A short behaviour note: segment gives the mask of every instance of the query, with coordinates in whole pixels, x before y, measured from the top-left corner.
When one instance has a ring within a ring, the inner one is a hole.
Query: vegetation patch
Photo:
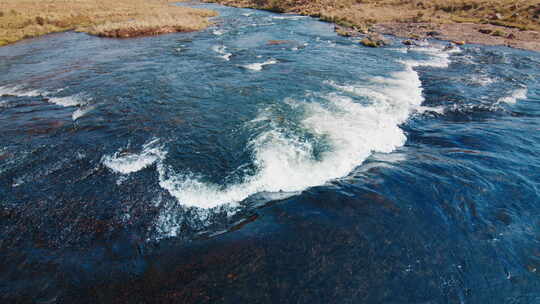
[[[362,28],[373,24],[402,22],[411,23],[431,23],[436,24],[459,23],[494,24],[506,27],[512,27],[521,29],[540,30],[540,0],[308,0],[204,0],[208,2],[217,2],[227,5],[241,7],[247,7],[313,16],[344,26]]]
[[[203,29],[210,25],[208,18],[217,15],[214,11],[177,6],[173,5],[171,0],[15,0],[0,0],[0,46],[15,42],[22,39],[40,36],[45,34],[70,30],[74,30],[104,37],[124,38],[145,35],[153,35],[176,32],[194,31]]]

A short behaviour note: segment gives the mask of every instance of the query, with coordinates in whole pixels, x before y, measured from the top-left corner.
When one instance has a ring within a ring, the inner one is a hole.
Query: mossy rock
[[[495,30],[491,35],[493,36],[500,37],[505,37],[506,35],[503,31],[499,30]]]
[[[373,34],[363,38],[359,43],[367,47],[371,47],[375,48],[377,47],[381,47],[388,44],[388,41],[381,35],[377,34]]]
[[[365,46],[368,47],[376,48],[380,46],[376,42],[372,40],[367,37],[361,40],[360,43]]]
[[[348,31],[342,28],[336,28],[336,30],[335,30],[338,35],[346,37],[351,37],[352,35],[351,31]]]

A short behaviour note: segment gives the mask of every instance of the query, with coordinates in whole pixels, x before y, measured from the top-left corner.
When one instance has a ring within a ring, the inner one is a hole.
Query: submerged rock
[[[453,44],[449,43],[448,45],[444,47],[443,51],[448,51],[452,50],[456,48]]]
[[[292,42],[293,41],[285,40],[269,40],[267,43],[267,45],[276,45],[287,44],[291,44]]]
[[[401,42],[404,43],[402,44],[409,46],[416,45],[416,43],[412,40],[405,40]]]

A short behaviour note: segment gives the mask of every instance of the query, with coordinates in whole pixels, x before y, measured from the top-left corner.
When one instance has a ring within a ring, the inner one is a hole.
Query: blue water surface
[[[470,45],[449,49],[446,42],[432,40],[410,48],[391,37],[392,44],[380,49],[363,48],[355,38],[338,37],[332,25],[306,17],[204,4],[190,4],[219,11],[213,26],[205,31],[121,40],[100,38],[73,32],[49,35],[0,48],[0,296],[7,303],[540,303],[540,54],[511,48]]]

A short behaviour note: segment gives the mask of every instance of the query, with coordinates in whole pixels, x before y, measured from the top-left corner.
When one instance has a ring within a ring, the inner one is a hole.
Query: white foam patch
[[[406,48],[387,48],[386,50],[394,51],[399,53],[403,53],[406,54],[408,51],[408,49]]]
[[[20,87],[16,86],[17,87],[0,87],[0,95],[9,95],[19,97],[47,97],[47,101],[54,104],[65,107],[70,107],[85,106],[73,111],[72,118],[74,121],[81,117],[94,108],[92,107],[86,106],[88,102],[88,98],[87,98],[81,94],[69,96],[61,97],[49,97],[55,94],[47,91],[35,89],[36,90],[26,90]],[[65,89],[59,89],[54,92],[57,93],[62,91]]]
[[[499,102],[503,102],[509,104],[515,104],[517,101],[518,100],[526,99],[527,97],[527,92],[528,94],[527,88],[521,88],[513,91],[509,96],[503,97],[498,100]]]
[[[298,126],[319,140],[323,140],[330,147],[315,156],[316,142],[279,125],[271,119],[272,115],[271,109],[262,112],[247,126],[268,121],[268,129],[252,139],[249,145],[253,151],[254,163],[257,168],[257,173],[235,184],[224,186],[206,182],[203,177],[187,172],[179,172],[160,161],[157,165],[160,186],[167,190],[183,205],[204,208],[212,208],[225,204],[231,206],[255,194],[264,192],[275,193],[293,193],[346,176],[374,152],[388,153],[403,145],[406,140],[405,134],[400,127],[421,105],[423,101],[421,82],[413,66],[420,65],[432,65],[431,61],[430,62],[406,63],[403,71],[394,73],[389,77],[375,77],[359,84],[336,85],[337,92],[324,95],[322,102],[297,102],[293,100],[285,100],[289,105],[302,108],[303,116]],[[368,98],[369,102],[357,102],[351,98],[343,95],[342,90]],[[434,62],[440,59],[436,56]]]
[[[72,120],[75,121],[80,118],[82,117],[91,111],[96,107],[92,106],[84,106],[86,107],[81,107],[74,111],[72,115]]]
[[[223,35],[225,32],[222,30],[214,30],[213,33],[214,35],[219,36]]]
[[[49,94],[48,93],[44,91],[38,90],[26,90],[18,86],[14,86],[16,87],[0,87],[0,96],[3,95],[8,95],[20,97],[29,97],[46,96]]]
[[[141,170],[155,163],[159,160],[164,159],[167,153],[163,149],[159,142],[159,139],[154,139],[144,144],[140,153],[122,153],[120,150],[112,155],[106,155],[102,157],[102,164],[109,168],[114,172],[122,174],[130,174]]]
[[[286,16],[288,15],[284,15],[280,16],[272,16],[272,19],[283,20],[298,20],[307,18],[307,16],[294,15]]]
[[[242,66],[244,67],[244,68],[255,71],[260,71],[262,70],[264,66],[278,63],[278,61],[273,59],[271,59],[261,63],[254,63]]]
[[[450,58],[451,54],[455,54],[463,51],[457,47],[450,50],[445,50],[437,47],[429,46],[427,47],[415,47],[410,50],[424,53],[430,55],[431,59],[426,61],[416,61],[412,60],[404,61],[403,63],[408,65],[417,66],[425,66],[439,68],[447,68],[451,62]]]
[[[480,76],[471,79],[469,80],[473,83],[482,86],[486,86],[496,82],[497,81],[493,79],[486,75],[478,75]]]
[[[72,95],[74,96],[58,97],[52,97],[48,99],[48,101],[57,105],[65,107],[72,107],[86,104],[87,102],[82,95]]]
[[[221,55],[218,57],[225,59],[223,60],[229,61],[231,56],[232,56],[232,53],[227,52],[227,47],[225,46],[220,46],[216,45],[212,47],[212,50]]]

